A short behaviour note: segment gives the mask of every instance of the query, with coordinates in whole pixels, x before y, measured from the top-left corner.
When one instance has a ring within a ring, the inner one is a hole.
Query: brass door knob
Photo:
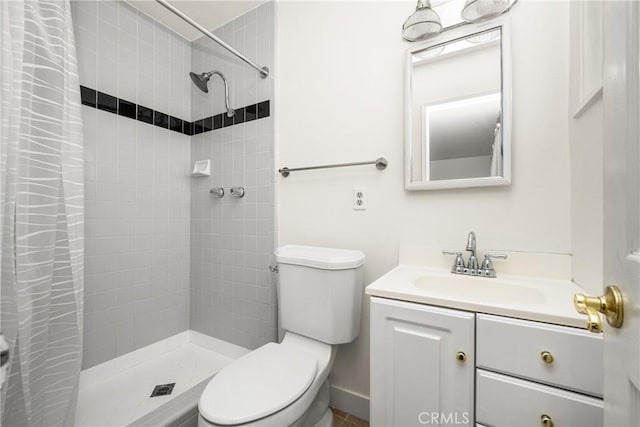
[[[624,315],[622,294],[617,286],[607,286],[603,296],[596,297],[586,296],[582,294],[574,294],[574,306],[578,313],[587,315],[587,329],[592,332],[597,333],[602,332],[602,322],[599,313],[604,314],[609,325],[616,328],[622,327]]]
[[[552,418],[548,415],[545,414],[541,415],[541,426],[544,427],[553,427],[554,425]]]
[[[456,359],[461,362],[465,362],[466,360],[466,354],[464,352],[460,351],[456,353]]]
[[[554,358],[552,354],[548,351],[544,351],[542,352],[541,353],[541,359],[547,364],[552,364],[554,360]]]

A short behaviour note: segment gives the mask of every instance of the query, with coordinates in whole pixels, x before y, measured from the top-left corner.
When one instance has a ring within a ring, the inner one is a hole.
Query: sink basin
[[[533,287],[533,282],[531,287],[510,282],[509,283],[496,279],[450,274],[447,275],[436,274],[420,277],[414,280],[415,287],[434,293],[440,293],[462,299],[467,300],[497,302],[498,301],[525,301],[529,304],[545,304],[546,300],[545,295]]]
[[[585,324],[584,316],[575,311],[572,301],[575,293],[586,292],[570,280],[523,275],[519,276],[503,274],[497,278],[478,277],[454,274],[447,268],[439,268],[401,264],[366,287],[366,293],[372,297],[385,298],[416,303],[497,315],[583,328]]]

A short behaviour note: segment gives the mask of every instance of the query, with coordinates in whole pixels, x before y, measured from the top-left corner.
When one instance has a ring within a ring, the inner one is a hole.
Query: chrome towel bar
[[[337,164],[326,165],[305,167],[297,168],[291,168],[285,167],[278,170],[279,173],[285,178],[289,176],[291,172],[298,171],[320,169],[334,168],[343,167],[354,166],[367,165],[374,164],[378,170],[384,170],[388,166],[388,162],[386,158],[381,157],[373,161],[356,162]]]

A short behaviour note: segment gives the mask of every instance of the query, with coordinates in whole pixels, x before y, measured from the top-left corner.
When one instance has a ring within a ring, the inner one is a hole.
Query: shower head
[[[235,115],[235,110],[230,107],[229,100],[229,94],[228,83],[226,79],[220,71],[214,70],[209,72],[205,72],[198,74],[191,72],[189,73],[192,81],[199,89],[208,94],[208,83],[213,75],[217,75],[223,80],[225,91],[225,104],[228,116],[231,117]]]
[[[201,90],[206,93],[208,93],[208,85],[207,85],[210,78],[210,77],[211,76],[206,73],[197,74],[193,72],[190,72],[189,74],[194,84]]]

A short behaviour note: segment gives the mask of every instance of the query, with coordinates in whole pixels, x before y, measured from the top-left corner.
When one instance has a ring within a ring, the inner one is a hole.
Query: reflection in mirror
[[[472,33],[451,35],[449,40],[440,40],[409,52],[407,64],[408,69],[407,112],[407,189],[450,188],[489,185],[508,185],[510,180],[509,146],[508,134],[504,129],[511,124],[503,122],[510,116],[505,113],[505,95],[503,25],[488,30]]]
[[[500,123],[500,93],[472,97],[423,106],[424,145],[430,149],[426,153],[425,163],[429,181],[437,180],[484,177],[489,176],[502,176],[502,157]]]

